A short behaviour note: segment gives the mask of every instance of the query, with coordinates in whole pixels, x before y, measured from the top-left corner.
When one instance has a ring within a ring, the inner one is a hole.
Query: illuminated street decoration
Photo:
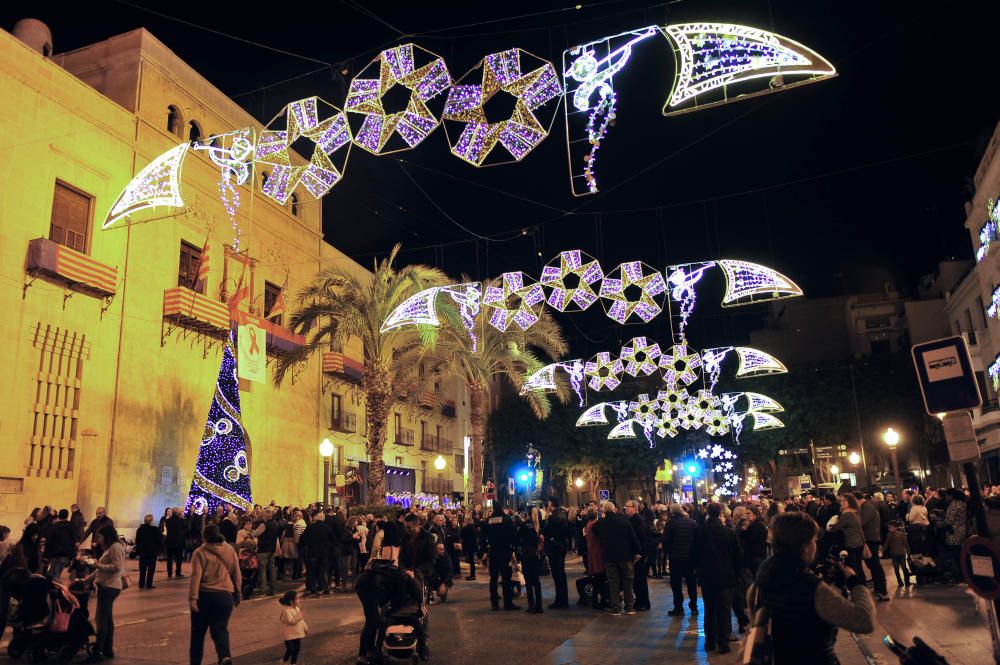
[[[986,309],[986,313],[989,318],[998,318],[998,313],[1000,313],[1000,285],[996,288],[995,288],[991,297],[991,304]]]
[[[750,414],[753,418],[754,422],[754,431],[780,428],[784,428],[784,423],[776,417],[768,413],[758,412],[754,412]]]
[[[233,250],[239,252],[240,231],[237,220],[237,214],[240,203],[240,195],[237,186],[246,184],[252,173],[253,148],[252,129],[248,128],[206,139],[206,142],[193,144],[194,149],[208,151],[209,159],[220,168],[219,188],[221,200],[229,218],[234,233]],[[227,141],[231,146],[225,148]]]
[[[592,287],[604,277],[603,271],[598,261],[578,250],[562,251],[557,259],[543,268],[540,282],[548,293],[547,301],[550,306],[561,312],[567,311],[572,307],[580,311],[588,309],[599,298]]]
[[[260,191],[284,206],[299,184],[315,198],[320,198],[341,180],[349,156],[352,138],[346,115],[338,108],[314,96],[290,103],[276,116],[258,136],[255,151],[255,162],[267,166],[271,171]],[[302,136],[314,144],[308,165],[292,164],[291,147]],[[281,118],[284,118],[284,129],[277,129]],[[321,108],[325,117],[321,120]]]
[[[730,429],[728,418],[721,409],[711,408],[704,412],[703,416],[706,432],[711,436],[721,436],[729,433]]]
[[[787,373],[787,368],[778,360],[769,354],[759,350],[747,347],[733,347],[739,357],[739,367],[735,377],[740,378]]]
[[[626,323],[634,314],[644,322],[648,322],[662,311],[663,295],[666,289],[666,285],[661,273],[639,261],[621,263],[617,268],[606,275],[601,285],[600,296],[605,302],[606,315],[621,324]]]
[[[794,41],[774,33],[740,25],[701,22],[665,26],[665,33],[674,44],[677,63],[674,85],[662,111],[666,115],[683,112],[679,107],[707,92],[719,89],[723,90],[722,100],[708,105],[731,101],[727,86],[759,78],[770,78],[768,85],[744,97],[762,94],[821,80],[836,75],[834,67],[819,54]],[[784,77],[803,76],[808,77],[791,84],[784,84]]]
[[[344,107],[349,113],[362,114],[365,118],[354,138],[355,144],[374,154],[386,154],[414,148],[439,126],[438,117],[427,107],[427,102],[451,86],[452,79],[442,58],[413,44],[405,44],[385,50],[352,80]],[[397,84],[410,92],[406,108],[393,112],[387,112],[384,107],[385,95]],[[399,147],[387,149],[387,144],[394,134],[403,140]],[[362,78],[376,67],[378,78]],[[418,67],[415,63],[415,55],[428,62]]]
[[[606,425],[608,422],[605,411],[606,403],[602,402],[594,405],[586,409],[577,420],[576,427],[581,427],[601,425]]]
[[[718,408],[720,404],[720,398],[707,390],[698,390],[695,394],[690,397],[685,410],[698,417],[703,417],[710,412]]]
[[[630,402],[628,408],[632,419],[645,428],[654,426],[659,421],[660,405],[656,399],[650,399],[649,394],[639,394],[636,401]]]
[[[397,328],[409,325],[430,325],[436,327],[440,325],[436,309],[437,295],[442,292],[449,296],[458,307],[459,314],[472,342],[472,350],[476,352],[478,341],[475,332],[475,318],[478,314],[480,306],[481,285],[478,281],[439,287],[433,287],[420,291],[401,303],[386,319],[380,328],[380,332],[384,333]]]
[[[708,376],[708,384],[709,390],[714,390],[718,382],[721,375],[722,363],[728,353],[733,350],[733,347],[723,347],[721,348],[709,349],[703,352],[702,357],[705,372]]]
[[[661,411],[660,417],[656,425],[656,434],[661,438],[674,438],[679,435],[680,419],[677,415],[673,416],[665,409]]]
[[[660,404],[662,412],[674,419],[678,418],[681,413],[687,410],[687,406],[690,396],[687,390],[683,388],[664,390],[658,392],[657,399]]]
[[[451,87],[441,119],[462,124],[463,128],[457,139],[453,140],[446,121],[445,128],[452,154],[475,166],[483,166],[499,142],[513,159],[491,160],[490,165],[520,161],[548,135],[548,126],[555,114],[553,109],[548,123],[543,124],[536,114],[544,105],[561,96],[562,87],[553,65],[520,49],[516,48],[488,55]],[[511,117],[495,122],[488,121],[485,104],[501,91],[515,97],[515,106]],[[525,73],[522,61],[524,57],[542,62],[540,66]],[[481,70],[479,83],[462,84],[478,70]]]
[[[594,169],[598,151],[610,125],[616,118],[617,97],[614,88],[614,75],[621,71],[629,60],[634,45],[660,32],[658,27],[650,26],[573,47],[564,51],[562,61],[567,100],[564,108],[569,145],[584,140],[572,126],[571,116],[586,113],[585,138],[589,147],[582,157],[583,165],[582,173],[578,173],[580,158],[574,158],[574,151],[570,148],[571,188],[575,196],[597,193],[598,189]],[[572,97],[572,110],[569,101]]]
[[[634,420],[629,419],[617,424],[610,432],[607,436],[607,439],[611,440],[636,438],[636,434],[633,428]]]
[[[630,418],[630,402],[623,400],[621,401],[616,401],[607,403],[615,412],[618,422],[623,422]]]
[[[585,364],[584,373],[588,380],[588,386],[595,391],[608,390],[613,390],[620,384],[623,371],[623,365],[621,359],[612,357],[609,352],[600,352]]]
[[[648,376],[657,371],[657,361],[662,354],[657,343],[647,341],[647,337],[637,337],[621,348],[621,359],[624,364],[624,372],[633,377]]]
[[[722,259],[717,262],[726,274],[727,287],[722,303],[722,307],[727,307],[748,304],[762,300],[775,300],[803,296],[802,290],[786,276],[768,267],[746,261]]]
[[[987,372],[993,382],[994,391],[1000,390],[1000,353],[995,358],[992,364],[988,367]]]
[[[998,239],[998,228],[1000,228],[1000,200],[996,200],[990,199],[987,203],[987,220],[981,228],[979,234],[980,246],[977,250],[976,255],[977,262],[981,262],[987,255],[992,241]]]
[[[659,364],[661,369],[661,373],[664,383],[671,389],[676,388],[679,382],[685,385],[691,385],[698,377],[698,370],[702,364],[702,356],[685,344],[679,344],[671,347],[661,355]]]
[[[493,310],[488,322],[502,332],[506,332],[512,323],[516,323],[521,330],[526,330],[538,320],[545,293],[540,284],[525,279],[525,274],[519,271],[503,273],[499,279],[485,289],[482,301],[483,306]]]
[[[670,287],[670,295],[673,300],[680,303],[678,341],[686,343],[686,328],[688,320],[693,312],[696,301],[696,293],[695,286],[701,279],[707,270],[715,266],[714,261],[689,264],[668,267],[668,280]]]
[[[102,229],[107,229],[120,219],[143,209],[155,207],[182,207],[184,203],[181,190],[180,173],[190,144],[184,143],[169,150],[158,157],[134,176],[113,204],[102,225]]]
[[[746,392],[742,394],[748,401],[747,412],[783,412],[784,410],[781,404],[769,396],[753,392]]]
[[[680,425],[684,430],[700,429],[704,423],[702,419],[699,415],[688,410],[684,410],[679,415]]]
[[[232,332],[226,342],[211,405],[203,432],[191,485],[185,507],[197,513],[214,513],[218,505],[229,504],[243,511],[249,511],[253,505],[250,480],[250,467],[248,459],[249,439],[242,422],[234,336]]]
[[[579,406],[584,406],[584,364],[582,360],[577,359],[566,361],[558,362],[547,365],[534,373],[522,384],[519,394],[523,395],[529,392],[537,391],[550,393],[555,391],[559,388],[555,378],[555,371],[562,368],[569,376],[570,384],[579,399]]]

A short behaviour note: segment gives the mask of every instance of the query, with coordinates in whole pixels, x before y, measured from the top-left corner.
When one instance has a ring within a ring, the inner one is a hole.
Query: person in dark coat
[[[446,548],[444,543],[435,543],[436,558],[432,570],[427,580],[427,591],[430,603],[433,603],[433,594],[437,594],[438,599],[442,603],[446,602],[448,593],[452,587],[454,582],[453,570],[451,564],[451,559],[446,552]]]
[[[408,514],[404,521],[405,534],[400,548],[399,567],[412,576],[422,585],[424,580],[432,573],[436,557],[435,544],[431,535],[422,528],[420,517],[415,514]]]
[[[512,553],[516,543],[517,533],[512,520],[506,508],[493,513],[486,522],[483,532],[485,545],[489,558],[488,567],[490,578],[489,587],[491,606],[493,610],[500,610],[500,595],[498,591],[498,580],[502,583],[503,609],[507,611],[520,610],[519,606],[513,603],[513,593],[511,581],[512,573],[510,562]]]
[[[535,527],[533,519],[520,520],[515,519],[517,530],[518,558],[521,564],[528,604],[527,613],[542,613],[542,596],[539,572],[539,535]]]
[[[755,578],[760,565],[767,557],[767,529],[764,525],[759,506],[750,506],[747,511],[749,524],[742,533],[741,544],[743,550],[745,567],[750,571],[751,576]]]
[[[462,528],[460,534],[462,549],[466,561],[470,568],[470,573],[466,580],[476,580],[475,561],[476,554],[478,547],[478,529],[472,516],[465,517],[465,524]]]
[[[718,650],[719,654],[730,652],[731,618],[734,594],[738,586],[738,580],[742,568],[743,554],[735,532],[723,524],[720,519],[722,507],[719,503],[712,503],[707,506],[706,521],[695,533],[693,552],[698,578],[702,587],[705,610],[704,626],[706,651]]]
[[[300,544],[304,545],[307,553],[306,570],[306,595],[323,593],[330,594],[327,574],[329,563],[328,561],[333,543],[333,537],[330,529],[324,518],[324,514],[320,511],[306,528],[300,538]]]
[[[154,589],[153,580],[157,559],[163,548],[163,536],[159,528],[153,525],[153,514],[147,514],[144,519],[144,523],[138,527],[135,537],[135,548],[139,558],[139,575],[138,588]]]
[[[109,526],[114,528],[114,521],[107,515],[104,507],[98,507],[96,510],[96,516],[85,530],[81,539],[77,544],[81,543],[89,537],[92,538],[91,548],[93,557],[99,559],[103,551],[102,545],[99,538],[93,538],[92,536],[100,532],[104,527]]]
[[[78,544],[83,541],[83,536],[86,526],[86,520],[77,504],[72,504],[70,510],[71,512],[69,520],[72,526],[74,535],[75,542]]]
[[[44,549],[45,557],[49,563],[48,575],[58,582],[62,573],[76,553],[76,547],[72,524],[68,521],[69,513],[66,509],[61,509],[58,513],[56,518],[49,527]]]
[[[565,568],[565,557],[568,550],[571,534],[569,522],[557,498],[549,497],[547,505],[548,515],[543,530],[544,551],[548,557],[550,566],[555,593],[555,601],[548,606],[551,610],[565,609],[569,608],[568,593],[568,583]]]
[[[181,570],[184,556],[184,552],[188,531],[188,524],[182,515],[180,508],[174,508],[172,515],[165,521],[166,535],[163,543],[166,555],[166,566],[168,577],[173,579],[175,567],[177,578],[183,577]]]
[[[635,600],[633,587],[634,565],[641,557],[641,546],[627,517],[617,512],[617,507],[612,501],[606,501],[602,506],[606,516],[592,528],[600,543],[609,584],[611,608],[608,613],[619,616],[623,613],[619,599],[619,594],[624,593],[624,614],[635,614]]]
[[[633,583],[633,590],[635,597],[635,610],[640,611],[646,611],[651,609],[648,584],[648,575],[651,563],[648,543],[652,540],[655,544],[655,538],[651,527],[640,513],[638,503],[632,499],[625,503],[625,512],[640,544],[640,558],[635,565]]]
[[[683,586],[687,585],[691,615],[697,615],[697,581],[693,556],[693,543],[697,524],[684,510],[679,504],[672,504],[670,511],[670,517],[665,527],[663,537],[663,546],[668,558],[670,579],[674,607],[668,614],[672,616],[683,616]]]

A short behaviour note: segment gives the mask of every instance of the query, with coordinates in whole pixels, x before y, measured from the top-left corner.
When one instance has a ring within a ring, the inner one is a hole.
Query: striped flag
[[[270,310],[265,317],[267,319],[271,319],[279,315],[284,313],[286,309],[286,305],[284,293],[287,288],[288,282],[288,277],[286,273],[286,278],[284,283],[280,290],[278,295]]]
[[[230,297],[227,302],[228,307],[232,318],[237,320],[241,319],[238,315],[240,306],[249,294],[249,287],[245,285],[244,281],[246,273],[247,264],[244,261],[243,270],[235,291]]]
[[[199,258],[198,268],[193,279],[192,290],[202,292],[206,284],[208,275],[210,271],[209,237],[207,236]]]

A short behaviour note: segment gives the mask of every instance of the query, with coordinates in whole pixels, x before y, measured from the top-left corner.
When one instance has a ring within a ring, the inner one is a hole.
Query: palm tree
[[[414,384],[412,357],[419,356],[434,345],[438,330],[432,326],[402,327],[381,333],[382,322],[405,300],[419,291],[447,283],[447,276],[439,269],[423,265],[410,265],[397,269],[393,265],[400,248],[398,243],[385,260],[374,262],[373,276],[359,275],[339,267],[328,268],[317,275],[314,281],[299,292],[300,310],[291,317],[290,328],[307,336],[307,343],[299,349],[277,358],[274,383],[279,385],[292,367],[331,345],[345,345],[349,338],[359,339],[363,343],[365,371],[362,387],[366,404],[368,475],[369,501],[381,503],[385,497],[385,469],[383,457],[387,426],[392,407],[405,399],[399,387]]]
[[[473,487],[474,504],[482,501],[481,483],[483,475],[482,463],[486,418],[486,401],[497,378],[503,378],[519,391],[527,377],[547,364],[562,357],[568,351],[568,345],[559,326],[547,311],[543,310],[541,318],[524,332],[518,329],[503,333],[487,323],[478,332],[477,350],[473,351],[464,327],[454,325],[454,315],[441,317],[451,324],[445,327],[434,354],[440,361],[439,371],[457,376],[466,383],[469,392],[472,445],[470,451],[470,469]],[[539,419],[545,419],[552,409],[549,395],[543,392],[532,391],[523,395]],[[569,393],[565,386],[561,384],[556,393],[557,398],[565,403]],[[546,361],[539,357],[537,350]]]

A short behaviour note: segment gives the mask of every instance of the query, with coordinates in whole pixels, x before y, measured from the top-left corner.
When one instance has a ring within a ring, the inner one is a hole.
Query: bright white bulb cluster
[[[239,252],[240,232],[237,215],[240,204],[240,194],[236,186],[246,184],[251,175],[254,150],[251,129],[247,128],[208,139],[205,143],[194,143],[194,149],[207,151],[210,159],[220,170],[219,184],[220,198],[229,218],[234,234],[233,249]],[[230,144],[227,149],[226,143]]]
[[[180,207],[184,205],[181,189],[180,172],[190,144],[184,143],[173,148],[159,156],[132,179],[116,200],[102,225],[102,229],[107,229],[120,219],[142,209],[160,206],[173,207]]]
[[[988,367],[987,372],[993,382],[994,390],[1000,390],[1000,353],[995,358],[992,364]]]
[[[981,262],[987,256],[991,242],[998,239],[998,228],[1000,228],[1000,200],[991,200],[987,201],[987,220],[981,228],[979,234],[980,246],[977,250],[976,254],[977,262]]]

